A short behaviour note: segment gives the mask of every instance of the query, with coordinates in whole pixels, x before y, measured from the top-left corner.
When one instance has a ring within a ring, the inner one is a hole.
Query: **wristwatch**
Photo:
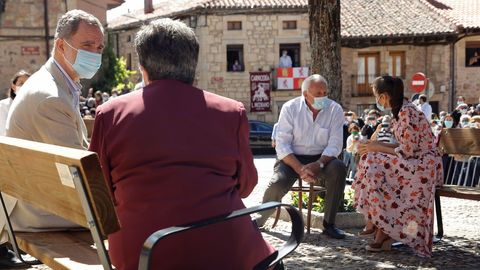
[[[325,165],[324,164],[322,161],[318,160],[317,162],[319,165],[320,169],[323,169]]]

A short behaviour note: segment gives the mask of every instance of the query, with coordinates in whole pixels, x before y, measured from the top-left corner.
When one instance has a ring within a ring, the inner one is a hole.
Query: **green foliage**
[[[136,74],[136,71],[131,71],[126,68],[126,63],[125,59],[121,58],[117,58],[114,53],[111,43],[109,42],[108,46],[104,49],[102,57],[102,65],[98,75],[95,78],[97,79],[91,85],[95,91],[99,90],[103,92],[111,93],[111,89],[118,89],[122,90],[126,88],[129,89],[133,89],[134,83],[130,81],[130,76]]]
[[[125,59],[122,57],[118,59],[117,60],[115,66],[114,64],[114,69],[115,73],[114,74],[115,82],[117,83],[115,87],[117,89],[132,89],[134,88],[134,84],[133,82],[129,80],[130,76],[136,74],[136,71],[131,71],[126,68],[126,63]]]
[[[355,212],[354,203],[354,190],[350,188],[349,188],[345,190],[343,204],[343,212]],[[318,196],[316,200],[313,202],[312,209],[314,211],[320,212],[324,212],[325,202],[324,198]],[[302,192],[302,205],[303,209],[307,209],[308,199],[308,192]],[[299,200],[298,192],[291,192],[292,205],[298,207],[298,198]]]

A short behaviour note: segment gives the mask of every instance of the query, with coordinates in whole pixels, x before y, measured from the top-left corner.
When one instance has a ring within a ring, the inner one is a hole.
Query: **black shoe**
[[[21,254],[23,261],[18,258],[13,250],[11,250],[10,245],[7,243],[0,245],[0,269],[11,268],[24,268],[29,265],[41,264],[42,263],[35,258],[21,251]]]
[[[339,239],[344,239],[345,237],[345,232],[335,227],[333,224],[327,225],[324,224],[324,229],[322,233],[332,238]]]
[[[13,268],[25,268],[25,264],[19,259],[16,257],[14,252],[8,248],[7,244],[3,244],[1,245],[0,246],[0,269]]]

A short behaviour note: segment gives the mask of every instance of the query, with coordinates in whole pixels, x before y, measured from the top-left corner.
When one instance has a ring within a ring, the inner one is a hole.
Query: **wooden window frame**
[[[133,54],[129,53],[127,55],[126,63],[126,67],[128,70],[132,70],[132,55]]]
[[[237,31],[242,30],[242,21],[228,21],[227,24],[227,30],[232,31]]]
[[[375,77],[381,76],[380,75],[380,52],[359,52],[358,55],[358,61],[364,61],[365,65],[364,64],[365,69],[364,80],[365,83],[361,84],[358,83],[358,77],[357,77],[356,84],[356,96],[370,96],[374,94],[370,91],[370,83],[368,78],[369,74],[368,65],[368,61],[365,60],[369,58],[370,57],[375,57]],[[358,76],[358,69],[357,71],[357,76]]]
[[[395,61],[394,60],[398,57],[400,57],[401,65],[401,78],[404,79],[406,78],[406,55],[405,51],[391,51],[393,52],[389,52],[389,55],[392,59],[391,63],[392,65],[392,74],[389,75],[394,76],[395,76],[396,72],[396,65],[394,65]]]
[[[282,22],[282,26],[283,30],[296,30],[297,28],[297,21],[295,20],[286,20]]]
[[[242,44],[230,44],[226,45],[226,53],[227,51],[226,58],[227,67],[226,71],[230,73],[231,72],[243,72],[245,71],[244,54],[244,45]],[[241,69],[236,71],[234,71],[232,67],[233,65],[233,61],[229,62],[228,55],[230,51],[239,51],[239,59],[238,59],[240,66],[241,64]]]

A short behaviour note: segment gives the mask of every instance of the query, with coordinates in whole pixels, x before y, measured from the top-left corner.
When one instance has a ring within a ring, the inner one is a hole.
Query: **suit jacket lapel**
[[[71,108],[74,108],[73,99],[73,95],[68,87],[68,84],[61,71],[54,62],[52,57],[46,62],[45,67],[49,73],[53,76],[59,90],[63,92],[68,98],[64,101],[70,104]],[[88,149],[87,131],[86,126],[80,113],[79,109],[74,109],[76,117],[77,125],[77,129],[82,138],[82,144]]]

